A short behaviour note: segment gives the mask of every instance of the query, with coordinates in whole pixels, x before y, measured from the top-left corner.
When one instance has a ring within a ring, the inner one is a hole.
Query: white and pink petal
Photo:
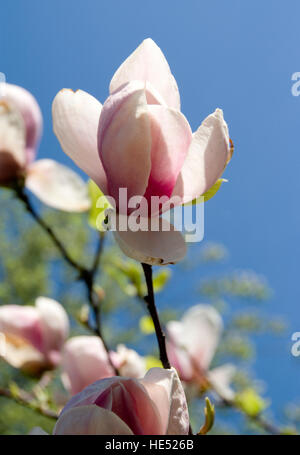
[[[129,228],[126,230],[117,229],[114,233],[115,239],[123,253],[139,262],[145,263],[151,265],[164,265],[176,263],[183,259],[186,254],[187,248],[182,234],[173,227],[167,220],[158,217],[149,219],[145,219],[145,227],[148,226],[147,230],[140,230],[134,231]],[[157,230],[154,230],[152,223],[156,223]],[[122,216],[120,215],[117,219],[117,223],[119,227],[119,221]],[[128,222],[125,219],[125,224]],[[131,216],[135,216],[133,213]]]
[[[161,50],[153,40],[149,38],[142,42],[140,46],[124,61],[115,73],[110,84],[110,93],[113,93],[121,88],[125,84],[134,80],[138,80],[151,83],[150,84],[155,88],[165,101],[168,106],[180,110],[180,98],[177,84],[175,79],[170,70],[169,64]]]
[[[95,405],[90,405],[88,406],[79,406],[70,409],[60,416],[55,426],[53,433],[55,435],[131,435],[133,434],[129,427],[115,414],[110,411]]]
[[[62,354],[62,360],[61,364],[62,368],[62,379],[66,388],[74,395],[80,392],[86,387],[96,381],[108,377],[116,375],[109,361],[107,353],[102,342],[101,338],[94,336],[77,336],[71,338],[65,343]]]
[[[222,174],[226,165],[230,151],[230,144],[227,124],[224,120],[222,111],[218,108],[214,113],[208,116],[194,134],[187,156],[178,177],[172,195],[181,197],[183,203],[189,202],[205,193],[218,179]]]
[[[24,88],[11,84],[4,84],[2,91],[1,103],[6,103],[10,109],[14,110],[22,117],[24,128],[24,142],[25,162],[27,166],[29,164],[34,160],[41,136],[43,124],[42,116],[40,108],[34,96]]]
[[[43,339],[43,345],[42,350],[47,358],[52,356],[54,361],[59,358],[60,351],[69,333],[69,320],[66,312],[60,303],[52,299],[45,297],[38,297],[35,302],[35,305],[39,316]]]
[[[190,145],[192,140],[192,133],[189,124],[183,114],[173,109],[163,106],[153,105],[148,107],[149,116],[151,124],[151,171],[145,196],[150,201],[152,196],[163,196],[170,197],[174,188],[177,178],[185,160]]]
[[[150,123],[148,112],[145,90],[138,88],[140,84],[133,83],[127,85],[121,90],[109,97],[104,104],[100,118],[98,136],[98,147],[101,160],[107,176],[109,195],[115,198],[118,206],[119,198],[119,188],[127,188],[127,198],[138,195],[143,195],[147,187],[151,166],[151,140]],[[126,207],[123,209],[119,205],[119,210],[126,211]]]
[[[63,150],[84,172],[93,179],[105,194],[107,190],[106,176],[98,155],[97,144],[97,132],[102,106],[98,100],[89,94],[81,90],[74,92],[69,89],[63,89],[55,96],[52,106],[53,128]]]
[[[189,417],[185,395],[180,381],[175,369],[173,368],[168,370],[160,368],[152,368],[141,381],[154,403],[156,403],[159,411],[164,429],[164,434],[175,435],[180,435],[188,434],[189,428]]]
[[[45,204],[53,208],[69,212],[80,212],[87,211],[90,207],[90,200],[88,192],[87,184],[83,181],[81,177],[69,168],[53,160],[47,159],[43,159],[35,162],[30,165],[26,173],[25,184],[28,189]]]

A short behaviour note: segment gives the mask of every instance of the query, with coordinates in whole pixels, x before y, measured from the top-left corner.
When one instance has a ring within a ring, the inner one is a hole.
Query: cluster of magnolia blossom
[[[42,159],[35,162],[35,159],[42,133],[42,115],[38,104],[33,96],[26,89],[10,84],[2,83],[0,93],[0,186],[9,186],[18,181],[22,181],[28,189],[32,192],[44,203],[51,207],[66,211],[80,212],[89,209],[90,205],[86,184],[77,174],[67,167],[51,159]]]
[[[9,305],[0,307],[0,332],[5,338],[5,348],[1,354],[12,366],[33,372],[60,366],[63,383],[73,396],[62,411],[54,430],[54,434],[187,434],[189,430],[189,419],[185,395],[179,376],[187,386],[193,384],[202,389],[211,387],[227,396],[233,396],[229,385],[233,372],[232,367],[227,365],[209,370],[222,330],[222,322],[217,312],[211,307],[200,305],[190,309],[180,321],[169,322],[167,326],[167,348],[173,368],[166,370],[155,368],[146,372],[145,360],[134,351],[118,345],[116,352],[107,353],[100,337],[82,336],[67,339],[69,328],[68,318],[63,308],[55,301],[40,296],[34,307]],[[109,96],[102,106],[94,97],[83,91],[62,90],[55,97],[52,108],[54,131],[64,151],[99,187],[105,196],[114,198],[116,216],[127,218],[133,212],[118,202],[119,189],[126,188],[129,197],[140,196],[150,201],[152,197],[161,197],[165,201],[175,196],[178,204],[190,203],[205,193],[218,181],[231,157],[232,151],[227,125],[220,109],[208,116],[194,134],[181,110],[178,87],[163,53],[151,39],[146,39],[123,63],[111,79]],[[39,107],[32,95],[22,88],[6,83],[1,89],[0,108],[0,185],[7,186],[21,185],[29,189],[44,203],[55,208],[68,211],[85,211],[91,206],[85,183],[70,169],[50,159],[34,160],[41,136],[42,118]],[[186,250],[185,238],[171,226],[164,228],[167,221],[159,217],[166,208],[164,204],[159,212],[149,210],[141,216],[148,218],[158,217],[162,229],[133,232],[129,230],[113,232],[122,251],[130,257],[150,265],[175,263],[184,257]],[[115,377],[114,366],[124,377]]]
[[[159,368],[152,369],[146,372],[146,360],[135,351],[122,345],[117,346],[117,350],[107,353],[101,339],[96,336],[77,336],[67,339],[69,331],[69,322],[66,312],[58,302],[44,297],[39,297],[33,306],[7,305],[0,307],[0,333],[5,339],[5,348],[2,353],[3,358],[14,367],[35,374],[47,369],[60,368],[62,382],[69,393],[75,396],[64,408],[55,430],[55,434],[67,433],[80,434],[109,431],[113,434],[129,434],[124,422],[128,425],[134,434],[164,434],[166,430],[163,423],[158,420],[154,423],[151,416],[156,406],[161,413],[162,401],[156,398],[156,385],[163,386],[161,394],[165,394],[164,387],[168,392],[168,399],[175,400],[172,406],[184,414],[180,419],[186,420],[186,403],[177,374],[183,383],[186,392],[190,385],[199,390],[211,387],[226,399],[233,399],[233,393],[230,384],[235,368],[229,364],[208,371],[220,339],[222,328],[222,321],[217,311],[210,306],[200,304],[190,308],[184,315],[181,321],[170,321],[167,325],[167,347],[171,365],[176,369],[165,371]],[[139,402],[142,398],[151,404],[147,404],[150,413],[145,421],[139,414],[145,406]],[[111,420],[103,419],[109,411],[115,414]],[[72,428],[72,419],[81,419],[83,415],[83,420]],[[178,430],[169,422],[169,432]],[[117,368],[121,376],[117,378],[113,367]],[[124,421],[117,430],[116,427],[119,422],[118,417]],[[69,413],[65,412],[77,406],[81,407]],[[103,409],[95,410],[95,405]],[[135,419],[142,419],[139,424]]]
[[[68,339],[69,329],[69,320],[67,314],[61,304],[54,300],[44,297],[36,298],[35,306],[6,305],[0,306],[1,356],[11,365],[33,375],[38,375],[45,370],[55,368],[60,365],[62,370],[62,381],[68,391],[72,394],[76,394],[88,385],[97,380],[115,375],[114,366],[122,376],[141,377],[146,373],[146,361],[133,350],[127,348],[123,345],[118,345],[116,352],[112,351],[108,354],[100,337],[94,336],[76,336]]]

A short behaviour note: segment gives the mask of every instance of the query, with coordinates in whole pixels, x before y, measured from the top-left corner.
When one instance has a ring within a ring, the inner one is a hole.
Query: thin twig
[[[104,247],[105,237],[105,231],[100,231],[99,234],[99,239],[96,252],[94,258],[92,269],[93,274],[95,275],[98,269],[100,261]]]
[[[62,243],[57,237],[52,228],[42,219],[34,208],[31,204],[29,199],[27,195],[24,190],[24,187],[19,185],[14,188],[18,197],[24,204],[26,209],[40,226],[48,235],[56,246],[60,251],[65,261],[79,273],[79,278],[82,278],[82,274],[87,271],[84,267],[79,264],[74,260],[71,257]]]
[[[152,266],[144,263],[142,263],[144,273],[147,287],[148,294],[144,299],[147,305],[148,310],[153,322],[158,343],[159,347],[160,359],[164,368],[166,369],[170,369],[171,365],[168,358],[166,346],[166,340],[165,335],[162,329],[159,318],[155,303],[155,299],[153,287]],[[189,435],[194,435],[190,424],[189,425]]]
[[[261,415],[258,415],[253,417],[247,416],[248,418],[258,425],[267,432],[273,435],[281,435],[282,433],[280,429],[278,428],[272,423],[268,421]]]
[[[98,244],[94,258],[92,268],[84,273],[84,279],[87,289],[88,299],[93,312],[95,323],[94,327],[89,325],[95,334],[101,338],[105,349],[107,353],[108,360],[113,370],[118,377],[120,373],[113,363],[111,359],[108,345],[107,345],[102,331],[101,316],[101,303],[99,299],[95,290],[94,285],[95,278],[100,262],[104,246],[105,232],[100,232],[99,237]]]
[[[234,401],[230,401],[227,405],[231,406],[239,411],[249,419],[249,420],[253,422],[268,433],[272,434],[273,435],[281,435],[282,433],[280,429],[276,427],[273,423],[270,422],[260,414],[255,415],[251,416],[238,407]]]
[[[261,428],[267,432],[273,435],[280,435],[282,434],[281,430],[272,423],[270,422],[260,414],[255,415],[251,416],[242,410],[237,404],[234,400],[226,399],[228,398],[223,397],[221,393],[214,388],[211,384],[209,384],[210,388],[217,394],[221,401],[221,404],[224,406],[236,409],[244,415],[250,420],[256,424]]]
[[[162,330],[155,304],[153,287],[152,274],[152,266],[142,263],[142,265],[144,272],[147,286],[148,294],[144,299],[146,301],[148,310],[154,324],[157,340],[159,345],[160,357],[162,363],[164,368],[170,368],[170,362],[169,362],[166,349],[165,336]],[[259,414],[256,416],[250,416],[244,413],[246,416],[258,425],[267,432],[274,435],[280,435],[281,431],[273,424],[266,420],[263,416]],[[222,401],[223,404],[229,407],[233,407],[237,409],[241,412],[243,412],[236,404],[233,400],[229,400],[222,396],[218,391],[214,390]],[[189,428],[189,434],[193,434],[191,427]],[[214,388],[211,386],[212,390]]]
[[[70,255],[51,227],[43,220],[33,206],[24,190],[24,186],[21,184],[17,184],[14,188],[17,196],[24,204],[26,209],[43,230],[49,236],[60,252],[64,260],[74,269],[78,272],[78,279],[84,282],[87,293],[87,297],[95,319],[96,327],[91,327],[95,334],[101,338],[107,353],[109,361],[115,372],[118,376],[118,371],[114,366],[111,361],[109,353],[109,349],[103,337],[101,326],[101,313],[100,302],[94,288],[95,277],[97,272],[104,246],[104,237],[105,233],[101,232],[99,236],[99,241],[91,269],[89,269],[76,262]]]
[[[18,395],[16,396],[8,389],[0,388],[0,396],[10,399],[21,405],[31,409],[36,412],[46,417],[57,420],[59,414],[54,411],[34,402],[34,398],[27,392],[23,390],[18,389]]]
[[[144,299],[147,305],[148,310],[153,322],[158,343],[159,347],[160,359],[164,368],[169,370],[171,367],[168,357],[166,348],[165,335],[163,332],[160,322],[155,303],[154,293],[153,289],[152,270],[152,266],[144,263],[142,265],[144,271],[148,293],[148,294]]]

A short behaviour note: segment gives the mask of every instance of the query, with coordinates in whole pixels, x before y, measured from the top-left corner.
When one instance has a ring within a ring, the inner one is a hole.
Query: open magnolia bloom
[[[146,367],[145,360],[133,350],[127,348],[123,345],[117,346],[117,351],[110,352],[110,362],[101,338],[94,336],[78,336],[69,339],[65,344],[63,349],[61,366],[62,370],[62,380],[65,387],[73,395],[77,394],[89,385],[100,379],[115,376],[115,372],[113,366],[117,368],[121,376],[135,378],[139,378],[144,376],[146,372]]]
[[[62,353],[62,360],[61,364],[62,372],[62,380],[65,387],[73,396],[97,380],[113,376],[116,374],[109,361],[108,356],[102,341],[98,336],[77,336],[69,339],[65,344]]]
[[[44,159],[34,162],[42,132],[42,115],[38,104],[33,96],[26,90],[21,87],[1,82],[0,87],[0,186],[10,186],[17,182],[24,181],[25,186],[31,191],[44,203],[54,208],[73,212],[80,212],[89,209],[90,205],[86,184],[78,175],[68,168],[50,159]]]
[[[217,182],[232,154],[227,125],[223,118],[222,110],[218,109],[204,120],[196,132],[192,133],[189,123],[181,112],[178,87],[167,62],[160,48],[150,39],[146,39],[123,63],[115,73],[110,84],[110,94],[103,106],[92,96],[81,90],[75,92],[65,89],[59,92],[52,103],[54,131],[64,151],[86,172],[105,194],[115,201],[114,208],[118,214],[127,217],[135,213],[137,217],[158,217],[162,211],[169,210],[170,206],[169,201],[174,199],[174,205],[181,205],[192,201],[202,195]],[[137,231],[117,229],[115,233],[116,240],[125,254],[141,262],[162,265],[179,261],[186,253],[185,241],[182,235],[166,222],[161,222],[160,228],[156,231],[150,229]],[[125,188],[127,200],[136,199],[132,207],[122,201],[120,194]],[[160,197],[161,207],[157,208],[157,201]],[[155,197],[155,208],[151,205]],[[143,205],[142,211],[138,208]]]
[[[216,368],[209,370],[210,365],[219,343],[223,328],[222,320],[219,314],[214,308],[209,305],[200,304],[192,307],[185,313],[180,321],[172,321],[168,322],[166,327],[167,333],[167,350],[170,362],[176,369],[181,379],[187,383],[197,384],[202,388],[211,387],[224,398],[228,399],[232,399],[234,395],[234,391],[230,388],[230,384],[235,373],[235,367],[229,363]]]
[[[166,434],[173,435],[187,435],[189,428],[189,416],[184,392],[175,369],[165,370],[158,368],[152,368],[143,379],[138,379],[115,377],[100,380],[89,386],[70,400],[62,411],[52,434],[59,435],[162,435]],[[30,434],[46,434],[40,429],[35,429]]]
[[[116,351],[111,351],[110,355],[112,362],[119,372],[121,376],[124,376],[134,378],[140,378],[144,376],[146,372],[146,359],[138,354],[135,350],[127,348],[125,345],[121,344],[117,346]]]
[[[54,300],[44,297],[40,297],[36,299],[35,306],[7,305],[0,306],[0,334],[1,348],[0,355],[11,365],[33,374],[49,368],[50,369],[56,367],[60,361],[61,357],[61,349],[68,335],[69,329],[69,324],[67,314],[61,305]]]

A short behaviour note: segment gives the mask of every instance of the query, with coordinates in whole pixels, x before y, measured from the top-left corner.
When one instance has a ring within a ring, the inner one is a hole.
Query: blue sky
[[[300,3],[296,0],[285,2],[278,0],[253,1],[231,0],[190,0],[185,2],[178,0],[126,1],[107,2],[95,0],[53,0],[49,1],[27,0],[11,0],[1,4],[0,54],[0,70],[6,74],[8,81],[25,87],[37,97],[44,115],[45,129],[39,156],[54,158],[73,167],[71,162],[61,151],[51,127],[51,102],[57,91],[64,87],[84,89],[103,101],[107,98],[109,81],[120,63],[147,37],[153,38],[163,50],[177,80],[181,94],[182,109],[194,129],[217,107],[223,108],[235,146],[235,155],[224,176],[230,181],[205,208],[205,239],[224,243],[230,249],[232,267],[249,268],[265,275],[276,293],[266,308],[271,314],[280,313],[291,323],[286,337],[266,347],[259,348],[260,358],[257,363],[257,375],[268,381],[270,392],[277,404],[286,399],[299,398],[300,361],[289,355],[291,332],[300,331],[299,243],[300,143],[300,98],[291,95],[291,74],[300,70],[299,37]]]

